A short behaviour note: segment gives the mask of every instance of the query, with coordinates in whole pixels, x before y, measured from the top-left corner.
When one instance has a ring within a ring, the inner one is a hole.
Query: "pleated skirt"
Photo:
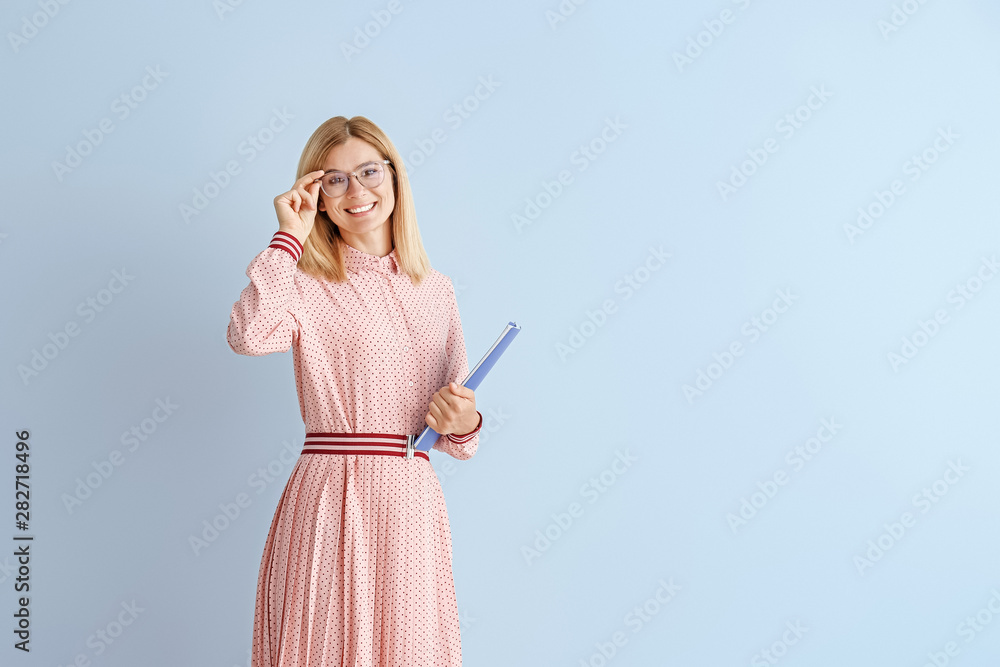
[[[302,454],[293,468],[270,525],[258,575],[251,657],[252,667],[461,667],[461,650],[458,612],[453,578],[450,525],[440,484],[429,461],[374,455]]]

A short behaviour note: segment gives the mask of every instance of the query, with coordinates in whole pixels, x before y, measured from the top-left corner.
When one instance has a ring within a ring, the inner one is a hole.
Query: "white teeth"
[[[373,202],[368,205],[351,209],[346,210],[351,213],[355,213],[364,212],[370,210],[374,206],[375,202]]]

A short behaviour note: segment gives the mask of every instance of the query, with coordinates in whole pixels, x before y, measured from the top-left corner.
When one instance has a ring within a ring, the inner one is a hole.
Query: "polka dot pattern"
[[[413,666],[456,667],[461,665],[459,621],[452,571],[450,526],[441,487],[429,461],[374,455],[300,454],[271,521],[259,570],[251,662],[253,667]],[[280,231],[246,269],[250,282],[233,307],[226,339],[238,354],[259,355],[292,350],[297,392],[306,432],[415,434],[421,431],[433,393],[452,381],[461,382],[469,371],[452,280],[434,270],[417,286],[398,268],[396,250],[381,258],[344,245],[348,281],[339,283],[319,279],[296,269],[302,246],[292,237]],[[470,434],[440,437],[433,448],[463,460],[476,453],[482,418]]]

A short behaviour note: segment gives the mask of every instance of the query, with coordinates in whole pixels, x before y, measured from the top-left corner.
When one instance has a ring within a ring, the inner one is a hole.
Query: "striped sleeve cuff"
[[[269,245],[272,248],[279,248],[285,250],[290,253],[296,262],[300,259],[303,251],[303,245],[292,235],[283,231],[277,231],[273,236]]]
[[[474,430],[466,434],[462,434],[458,435],[454,434],[447,434],[446,437],[454,443],[460,444],[467,442],[477,435],[482,428],[483,422],[482,414],[478,411],[479,418],[479,422]]]

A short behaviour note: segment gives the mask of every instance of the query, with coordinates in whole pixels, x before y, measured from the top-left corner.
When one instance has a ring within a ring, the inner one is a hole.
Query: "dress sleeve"
[[[251,281],[233,306],[227,332],[227,338],[230,348],[238,354],[255,356],[288,351],[299,335],[302,306],[294,281],[297,262],[302,253],[302,246],[294,236],[279,230],[273,236],[270,245],[258,254],[251,262],[246,272]]]
[[[449,328],[446,343],[446,355],[449,362],[445,381],[461,383],[468,374],[469,370],[462,327],[453,285],[449,279],[449,295],[450,305]],[[465,434],[448,434],[440,437],[432,448],[448,454],[457,459],[468,459],[476,453],[479,442],[479,433],[483,424],[482,414],[477,412],[479,416],[479,423],[473,431]]]

